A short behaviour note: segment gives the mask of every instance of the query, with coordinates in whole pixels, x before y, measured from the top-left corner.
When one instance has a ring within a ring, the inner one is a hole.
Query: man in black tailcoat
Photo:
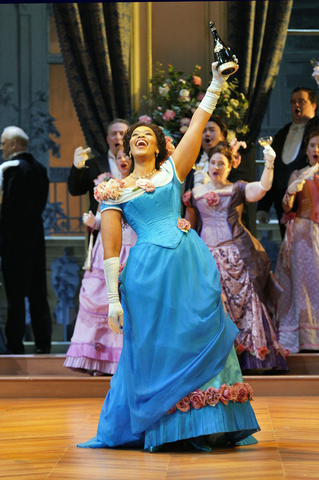
[[[89,208],[95,216],[98,204],[94,198],[94,180],[102,173],[107,172],[112,174],[115,179],[121,177],[116,165],[115,152],[118,145],[122,144],[124,134],[130,124],[125,120],[117,118],[110,122],[108,126],[107,135],[106,139],[109,147],[108,152],[100,156],[90,159],[86,149],[79,147],[75,150],[73,164],[68,179],[68,188],[71,195],[75,196],[84,195],[89,191],[90,204]]]
[[[316,114],[318,103],[318,99],[316,93],[311,89],[302,87],[298,87],[293,90],[291,101],[291,106],[292,122],[283,127],[275,136],[272,147],[276,153],[276,158],[274,166],[274,178],[272,187],[258,203],[257,210],[257,218],[260,223],[269,223],[269,211],[273,203],[274,204],[280,228],[282,238],[284,237],[285,231],[285,226],[279,222],[283,215],[282,200],[287,188],[289,177],[294,170],[299,170],[307,166],[308,162],[304,143],[304,139],[311,127],[319,124],[319,118]]]
[[[23,342],[25,331],[25,298],[29,299],[31,323],[35,341],[36,353],[50,353],[51,343],[51,317],[47,299],[46,276],[45,244],[42,214],[47,202],[49,183],[46,168],[27,152],[28,137],[22,129],[14,126],[6,127],[1,136],[1,144],[2,156],[5,161],[0,165],[0,184],[3,190],[0,220],[0,247],[1,265],[8,307],[5,331],[8,353],[21,354],[25,352]]]

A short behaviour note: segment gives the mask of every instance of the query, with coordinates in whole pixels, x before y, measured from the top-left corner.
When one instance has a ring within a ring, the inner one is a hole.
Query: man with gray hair
[[[29,138],[21,128],[14,126],[9,126],[4,129],[1,136],[1,149],[4,162],[0,166],[0,181],[3,191],[0,219],[0,247],[1,265],[8,306],[5,331],[8,353],[21,354],[25,352],[23,341],[25,330],[25,298],[29,299],[31,323],[35,341],[36,353],[50,353],[51,343],[51,318],[47,298],[44,230],[41,216],[47,202],[49,183],[46,168],[36,160],[27,150]]]

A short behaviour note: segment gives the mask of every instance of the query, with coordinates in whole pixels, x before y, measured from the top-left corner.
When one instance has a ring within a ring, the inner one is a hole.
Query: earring
[[[134,161],[134,158],[130,150],[129,153],[129,157],[131,161]]]

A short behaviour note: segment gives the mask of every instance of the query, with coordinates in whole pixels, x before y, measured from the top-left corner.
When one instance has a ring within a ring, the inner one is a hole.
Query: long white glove
[[[211,115],[214,110],[216,105],[221,91],[223,86],[227,80],[229,76],[220,76],[217,70],[218,62],[214,62],[212,65],[213,78],[210,85],[207,90],[206,93],[199,106],[201,108]]]
[[[121,304],[119,300],[118,285],[119,269],[119,257],[111,257],[103,261],[105,279],[108,293],[109,306],[108,317],[108,322],[111,329],[114,333],[121,334],[123,333],[122,329],[123,325],[123,310]]]
[[[83,168],[85,163],[85,161],[89,159],[88,152],[89,154],[91,150],[90,148],[84,149],[83,149],[81,145],[80,147],[76,148],[74,152],[74,154],[73,165],[77,168]]]
[[[291,183],[288,187],[287,190],[290,195],[292,195],[298,192],[302,191],[303,187],[304,187],[305,181],[304,179],[297,179]]]
[[[208,173],[198,170],[196,170],[194,174],[194,186],[209,183],[211,179],[210,178],[208,174]]]
[[[276,157],[276,153],[275,152],[270,145],[266,145],[263,151],[263,153],[265,162],[269,165],[267,166],[273,165]]]
[[[101,221],[101,214],[98,210],[95,216],[94,215],[90,209],[89,213],[84,213],[82,219],[83,223],[89,227],[95,230],[99,230],[100,229]]]
[[[3,172],[7,170],[7,169],[11,167],[15,167],[19,165],[21,161],[17,160],[9,160],[0,165],[0,189],[2,188],[3,178]]]

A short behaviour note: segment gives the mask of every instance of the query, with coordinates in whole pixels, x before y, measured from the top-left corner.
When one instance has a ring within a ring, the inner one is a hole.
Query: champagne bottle
[[[210,21],[209,24],[215,42],[214,49],[215,61],[218,61],[219,65],[217,69],[221,76],[226,76],[230,75],[234,73],[238,70],[239,66],[238,64],[238,60],[235,55],[232,55],[230,48],[226,46],[226,45],[220,37],[215,26],[214,22]]]

